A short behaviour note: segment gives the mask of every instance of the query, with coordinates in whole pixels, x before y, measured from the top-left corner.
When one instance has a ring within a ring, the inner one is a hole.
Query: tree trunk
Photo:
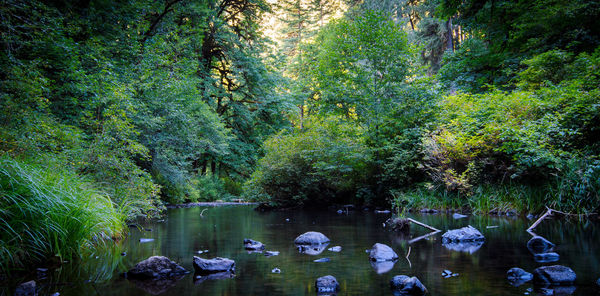
[[[447,37],[447,44],[446,49],[449,50],[454,51],[453,41],[453,37],[452,22],[450,17],[449,19],[446,23]]]

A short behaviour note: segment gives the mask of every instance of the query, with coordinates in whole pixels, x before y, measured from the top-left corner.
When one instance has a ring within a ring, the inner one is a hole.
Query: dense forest
[[[284,208],[348,203],[404,209],[415,208],[466,208],[483,213],[503,211],[530,212],[549,207],[575,213],[599,212],[600,180],[600,1],[408,0],[224,0],[38,1],[0,0],[0,257],[4,267],[76,256],[82,246],[122,237],[126,220],[159,217],[166,204],[241,199]]]

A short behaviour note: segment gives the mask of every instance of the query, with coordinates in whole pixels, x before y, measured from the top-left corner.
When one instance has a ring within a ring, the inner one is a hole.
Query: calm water
[[[392,295],[388,281],[395,275],[413,275],[418,277],[429,290],[429,295],[523,295],[534,286],[529,283],[516,287],[509,285],[505,275],[509,268],[517,266],[529,271],[546,264],[536,263],[525,246],[531,236],[524,231],[531,222],[518,218],[481,217],[474,216],[456,221],[447,215],[412,215],[411,217],[444,231],[469,225],[478,228],[486,237],[485,244],[472,253],[450,250],[441,245],[441,233],[411,244],[407,241],[428,231],[413,225],[411,237],[406,237],[383,230],[382,223],[391,215],[357,212],[338,214],[331,212],[299,211],[293,212],[258,212],[247,206],[225,206],[212,208],[169,209],[166,221],[143,225],[153,231],[132,229],[128,241],[93,255],[77,267],[66,265],[38,283],[43,287],[42,294],[58,292],[62,295],[152,295],[118,275],[151,255],[165,255],[193,272],[192,257],[200,250],[209,250],[202,258],[227,257],[236,261],[236,277],[231,279],[208,280],[195,284],[191,273],[170,287],[164,286],[164,295],[315,295],[314,282],[317,277],[330,274],[336,277],[342,287],[339,295]],[[600,252],[597,245],[600,240],[600,227],[599,223],[558,221],[549,220],[542,223],[535,231],[558,245],[556,251],[561,257],[557,263],[571,267],[577,274],[577,283],[574,295],[592,295],[598,292],[594,284],[600,275]],[[320,231],[331,239],[330,247],[340,245],[343,249],[339,254],[326,250],[318,256],[299,254],[293,243],[295,236],[307,231]],[[401,257],[389,272],[379,274],[369,261],[365,250],[378,242],[390,245]],[[281,251],[279,256],[267,257],[258,253],[249,253],[244,250],[242,242],[245,237],[263,242],[269,250]],[[445,279],[440,275],[445,268],[460,275]],[[312,260],[328,256],[332,261],[325,263],[316,263]],[[152,242],[140,243],[139,238],[154,238]],[[280,274],[270,273],[276,267],[282,270]],[[410,248],[409,261],[404,258]]]

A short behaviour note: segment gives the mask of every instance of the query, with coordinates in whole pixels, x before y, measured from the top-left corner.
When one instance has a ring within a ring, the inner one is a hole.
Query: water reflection
[[[472,254],[479,250],[483,245],[485,241],[477,241],[473,242],[454,242],[444,243],[442,244],[446,249],[459,252],[463,252],[467,253]]]
[[[510,219],[487,216],[482,217],[474,216],[456,220],[449,215],[409,215],[409,217],[445,231],[471,225],[481,230],[486,239],[485,244],[461,247],[442,245],[439,233],[411,243],[416,238],[428,234],[427,230],[414,227],[409,235],[399,235],[384,229],[381,224],[390,217],[386,214],[351,212],[347,215],[332,215],[328,212],[308,211],[272,212],[257,212],[250,207],[230,206],[209,209],[201,218],[202,208],[171,209],[165,222],[142,225],[153,229],[152,233],[133,228],[128,240],[96,252],[73,264],[63,265],[60,270],[49,271],[47,278],[38,281],[39,295],[50,295],[58,291],[61,296],[97,295],[100,290],[102,295],[163,295],[167,296],[210,295],[317,295],[314,284],[317,277],[330,274],[336,277],[341,287],[340,295],[391,295],[389,281],[395,275],[403,274],[418,277],[429,291],[429,295],[521,295],[543,289],[553,289],[552,293],[563,293],[577,295],[592,295],[596,293],[594,283],[600,276],[600,254],[597,250],[600,233],[598,222],[545,221],[536,228],[536,232],[554,243],[560,258],[557,263],[572,268],[577,274],[576,289],[561,287],[536,287],[530,282],[514,287],[506,278],[507,269],[518,266],[529,272],[545,264],[536,262],[526,245],[532,237],[526,231],[531,222],[524,219]],[[191,274],[179,281],[161,284],[164,290],[145,287],[121,278],[119,274],[126,271],[140,261],[154,255],[163,255],[178,263],[188,270],[193,270],[192,258],[200,250],[211,250],[203,255],[207,258],[222,257],[236,260],[236,274],[196,278]],[[299,250],[293,243],[296,236],[307,231],[318,231],[330,238],[333,245],[343,247],[341,252],[326,251],[327,244]],[[373,267],[365,251],[376,243],[388,244],[401,257],[399,262]],[[248,254],[240,242],[247,237],[251,237],[280,252],[278,256],[270,257],[258,254]],[[332,261],[325,263],[314,263],[315,258],[306,254],[328,256]],[[439,276],[445,268],[461,275],[446,279]],[[139,238],[153,238],[153,242],[140,244]],[[0,288],[0,294],[13,295],[10,289]],[[276,267],[282,273],[271,273]],[[499,226],[488,230],[487,225]]]

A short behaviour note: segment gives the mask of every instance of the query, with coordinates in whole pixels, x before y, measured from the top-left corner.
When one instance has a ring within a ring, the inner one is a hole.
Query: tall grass
[[[56,167],[43,167],[15,160],[3,155],[0,160],[0,258],[2,268],[17,268],[43,262],[53,257],[62,260],[69,260],[80,255],[82,248],[88,248],[112,238],[119,238],[124,228],[124,216],[116,210],[110,199],[94,188],[82,177]]]

